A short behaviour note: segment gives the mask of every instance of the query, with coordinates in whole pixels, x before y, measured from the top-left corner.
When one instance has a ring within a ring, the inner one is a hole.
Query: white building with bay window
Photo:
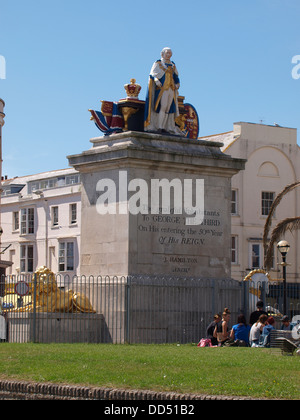
[[[33,273],[38,267],[44,265],[48,267],[54,272],[60,274],[79,275],[80,244],[81,187],[79,174],[73,169],[64,169],[6,180],[2,181],[1,218],[1,223],[3,231],[2,240],[2,248],[6,248],[5,257],[14,264],[7,270],[7,274],[14,275]]]

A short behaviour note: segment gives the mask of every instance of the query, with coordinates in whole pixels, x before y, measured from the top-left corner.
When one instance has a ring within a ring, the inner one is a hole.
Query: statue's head
[[[167,60],[171,59],[171,58],[173,54],[171,48],[167,47],[165,47],[161,52],[161,56],[163,59],[167,59]]]

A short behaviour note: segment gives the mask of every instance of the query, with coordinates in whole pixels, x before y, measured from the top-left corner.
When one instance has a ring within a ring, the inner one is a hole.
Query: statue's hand
[[[157,87],[161,88],[162,86],[161,82],[156,78],[154,79],[155,81],[155,83]]]

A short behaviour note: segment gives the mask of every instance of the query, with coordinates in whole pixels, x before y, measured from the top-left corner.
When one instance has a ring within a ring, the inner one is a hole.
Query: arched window
[[[258,172],[258,176],[269,177],[279,177],[279,171],[276,165],[275,165],[271,162],[264,162],[260,167]]]

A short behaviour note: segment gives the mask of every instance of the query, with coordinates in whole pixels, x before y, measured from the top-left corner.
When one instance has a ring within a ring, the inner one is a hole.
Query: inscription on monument
[[[196,267],[201,263],[201,255],[205,254],[206,250],[217,245],[218,240],[222,239],[224,234],[221,213],[219,210],[204,211],[204,218],[201,225],[192,227],[185,224],[186,220],[184,216],[174,214],[171,208],[171,214],[139,215],[138,230],[138,243],[147,244],[146,248],[149,253],[155,254],[155,263],[161,266],[166,265],[171,268],[171,273],[191,274]]]

